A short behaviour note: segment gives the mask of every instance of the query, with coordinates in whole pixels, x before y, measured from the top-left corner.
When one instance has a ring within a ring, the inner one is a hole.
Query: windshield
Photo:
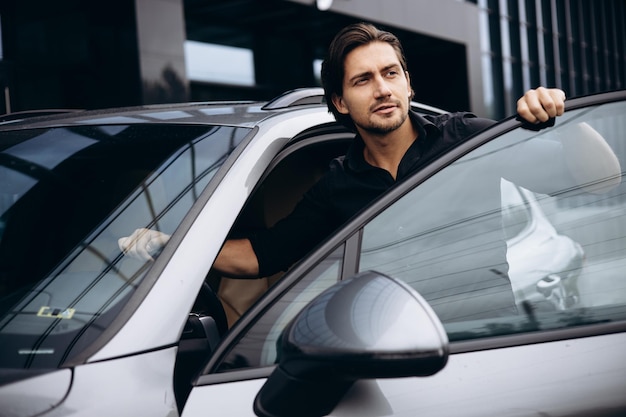
[[[148,265],[144,262],[122,256],[117,240],[142,226],[172,234],[211,178],[249,131],[243,128],[207,126],[124,125],[120,126],[93,126],[12,131],[0,133],[0,368],[55,368],[90,344],[113,319],[142,280]]]

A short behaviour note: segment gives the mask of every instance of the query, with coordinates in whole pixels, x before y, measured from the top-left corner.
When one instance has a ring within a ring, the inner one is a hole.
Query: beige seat
[[[270,227],[291,212],[302,196],[325,172],[331,159],[344,153],[346,145],[339,142],[319,144],[314,147],[306,148],[290,155],[278,164],[257,189],[245,207],[236,224],[235,229],[242,230]],[[269,277],[252,280],[235,279],[223,277],[219,281],[218,296],[222,302],[227,315],[229,327],[237,321],[254,302],[274,283],[282,277],[282,272]]]

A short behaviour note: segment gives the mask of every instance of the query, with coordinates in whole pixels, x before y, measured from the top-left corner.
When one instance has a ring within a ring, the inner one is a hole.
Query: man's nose
[[[387,97],[391,95],[391,90],[388,85],[386,81],[383,77],[379,76],[375,78],[376,85],[375,92],[376,98],[378,98]]]

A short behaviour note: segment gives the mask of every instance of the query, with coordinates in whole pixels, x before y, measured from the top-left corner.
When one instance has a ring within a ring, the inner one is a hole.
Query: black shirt
[[[260,276],[267,276],[286,269],[320,242],[334,230],[390,188],[453,147],[479,131],[494,124],[493,120],[478,118],[470,113],[455,113],[436,116],[421,116],[411,111],[409,115],[418,131],[418,137],[407,151],[399,165],[396,179],[386,170],[373,166],[366,162],[363,155],[364,141],[357,135],[345,156],[333,160],[327,173],[309,190],[305,194],[292,213],[269,229],[260,231],[249,237],[258,260]]]

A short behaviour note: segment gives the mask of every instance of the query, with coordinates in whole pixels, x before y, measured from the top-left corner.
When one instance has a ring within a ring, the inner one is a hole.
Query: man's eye
[[[368,79],[366,78],[359,78],[361,79],[357,79],[355,82],[356,85],[361,85],[366,83]]]
[[[389,77],[394,77],[398,75],[398,71],[394,70],[392,70],[387,73],[388,78]]]

